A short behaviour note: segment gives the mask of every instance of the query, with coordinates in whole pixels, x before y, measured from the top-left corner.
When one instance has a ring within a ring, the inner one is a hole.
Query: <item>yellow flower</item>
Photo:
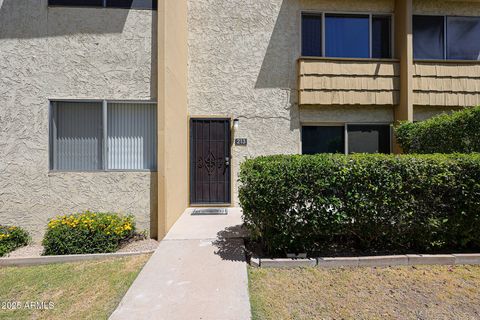
[[[10,237],[10,234],[0,234],[0,240],[2,240]]]

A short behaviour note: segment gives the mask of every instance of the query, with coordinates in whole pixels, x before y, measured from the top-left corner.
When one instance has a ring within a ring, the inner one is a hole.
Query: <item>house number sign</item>
[[[248,142],[246,138],[239,138],[235,139],[235,145],[238,146],[247,146],[247,145]]]

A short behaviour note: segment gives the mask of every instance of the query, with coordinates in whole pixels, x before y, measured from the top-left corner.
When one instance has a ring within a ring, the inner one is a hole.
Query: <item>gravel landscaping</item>
[[[151,239],[147,239],[145,240],[141,240],[132,242],[127,244],[121,248],[118,252],[136,252],[149,251],[157,249],[159,243],[157,240]]]
[[[134,241],[127,243],[121,247],[122,248],[116,252],[139,252],[150,251],[154,250],[159,246],[159,242],[153,239],[146,239]],[[44,250],[44,248],[42,245],[34,243],[18,249],[8,254],[5,258],[18,258],[35,257],[41,257]]]

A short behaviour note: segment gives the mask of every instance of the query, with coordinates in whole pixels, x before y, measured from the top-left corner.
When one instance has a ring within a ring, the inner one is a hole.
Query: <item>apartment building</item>
[[[480,104],[480,1],[438,0],[158,0],[85,0],[0,0],[0,223],[13,223],[26,227],[39,239],[49,216],[87,209],[135,214],[139,227],[161,238],[187,206],[235,206],[239,165],[247,157],[275,154],[354,153],[397,153],[390,126],[397,121],[419,121],[439,113]]]

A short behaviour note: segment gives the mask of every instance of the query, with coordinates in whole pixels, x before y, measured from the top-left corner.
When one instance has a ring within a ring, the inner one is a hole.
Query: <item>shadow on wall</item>
[[[297,16],[299,7],[297,4],[298,0],[283,0],[273,29],[255,87],[257,89],[275,88],[296,89],[296,62],[299,57],[300,51],[296,46],[299,42],[297,40],[298,35]]]
[[[99,34],[122,33],[129,11],[122,9],[86,8],[64,7],[48,7],[48,0],[0,0],[0,39],[20,39],[52,37],[74,34]]]
[[[290,111],[291,129],[298,129],[297,66],[297,60],[300,56],[299,41],[299,32],[298,17],[300,10],[299,0],[282,0],[267,48],[257,79],[255,86],[256,89],[282,89],[288,92],[288,100],[285,106]]]

